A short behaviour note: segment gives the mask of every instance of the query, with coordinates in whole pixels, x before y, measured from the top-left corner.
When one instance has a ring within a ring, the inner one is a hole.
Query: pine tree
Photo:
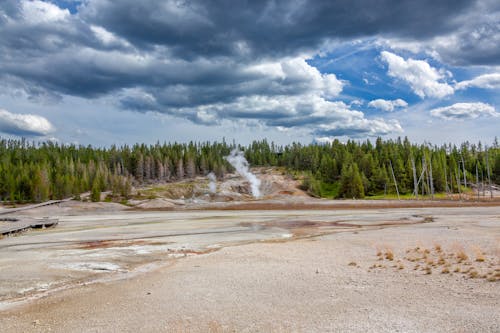
[[[100,183],[99,185],[99,180],[96,176],[92,185],[90,198],[92,202],[99,202],[100,200],[101,192]]]
[[[345,198],[364,198],[364,187],[362,177],[359,171],[358,167],[356,163],[352,163],[343,167],[341,175],[341,182],[339,196]]]

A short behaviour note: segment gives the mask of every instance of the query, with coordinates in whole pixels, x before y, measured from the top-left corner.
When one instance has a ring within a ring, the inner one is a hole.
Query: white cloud
[[[338,136],[361,137],[365,137],[369,136],[373,137],[385,135],[392,133],[402,133],[403,130],[400,124],[397,120],[371,119],[360,118],[358,119],[353,119],[349,122],[335,122],[330,124],[318,126],[320,127],[314,132],[319,135],[333,137]]]
[[[333,137],[329,137],[325,136],[327,137],[316,137],[314,138],[314,142],[320,144],[332,144],[334,142],[335,138]]]
[[[323,94],[326,98],[330,98],[335,97],[339,95],[343,88],[343,82],[337,79],[335,75],[336,74],[322,74],[323,86]]]
[[[354,99],[356,100],[352,100],[349,104],[349,106],[354,106],[356,107],[361,106],[363,105],[363,101],[359,99]]]
[[[391,112],[395,110],[393,109],[400,108],[405,108],[408,106],[407,102],[401,99],[391,100],[377,99],[369,102],[367,106],[375,108],[388,112]]]
[[[116,35],[100,26],[90,25],[90,28],[94,34],[97,39],[105,45],[108,46],[112,45],[123,46],[130,46],[130,44],[125,40],[121,38],[118,38]]]
[[[353,109],[342,101],[329,101],[315,94],[309,93],[296,96],[265,96],[261,95],[243,96],[230,103],[217,103],[195,107],[171,109],[169,113],[177,116],[181,115],[188,118],[197,123],[208,124],[218,124],[225,119],[236,121],[243,119],[250,121],[257,121],[261,124],[281,130],[302,128],[314,134],[333,137],[338,136],[359,137],[376,136],[402,132],[401,125],[396,120],[373,119],[366,119],[364,113]]]
[[[31,24],[52,23],[53,22],[63,21],[70,17],[70,12],[66,9],[62,9],[55,5],[51,3],[37,0],[31,1],[25,0],[21,2],[22,11],[24,20],[28,23]]]
[[[488,104],[477,102],[479,103],[457,103],[450,106],[437,108],[430,111],[432,116],[444,119],[475,119],[481,116],[491,116],[496,117],[500,116],[500,113],[496,112],[495,108]]]
[[[265,76],[267,81],[276,83],[286,86],[294,86],[303,91],[313,91],[326,98],[333,98],[339,95],[343,88],[344,82],[338,79],[335,74],[323,74],[316,68],[308,64],[305,57],[297,57],[293,58],[287,58],[274,62],[267,62],[249,66],[246,71]]]
[[[456,84],[456,89],[466,89],[470,87],[484,88],[487,89],[500,89],[500,73],[493,73],[481,75],[471,80],[462,81]]]
[[[27,114],[18,114],[12,113],[6,110],[0,109],[0,131],[8,134],[12,134],[21,136],[25,135],[32,136],[43,136],[54,132],[55,128],[47,119],[39,115]]]
[[[441,82],[449,73],[437,70],[429,65],[426,61],[420,60],[415,60],[410,58],[407,60],[397,55],[387,51],[384,51],[380,53],[382,58],[388,65],[388,75],[405,81],[418,96],[422,98],[427,97],[442,98],[454,93],[454,89],[445,82]]]

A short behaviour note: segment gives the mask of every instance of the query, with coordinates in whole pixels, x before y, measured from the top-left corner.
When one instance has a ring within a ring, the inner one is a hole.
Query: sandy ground
[[[124,211],[120,209],[101,209],[98,214],[67,211],[61,215],[58,228],[30,232],[0,240],[0,326],[2,332],[336,332],[499,332],[500,286],[500,206],[487,207],[358,209],[327,210],[261,210],[146,212]],[[52,213],[61,208],[51,207],[43,212]]]

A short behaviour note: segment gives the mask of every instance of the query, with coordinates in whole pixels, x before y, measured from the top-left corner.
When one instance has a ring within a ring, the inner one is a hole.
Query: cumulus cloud
[[[313,142],[321,145],[328,144],[332,144],[334,142],[335,138],[331,137],[315,137],[313,141]]]
[[[379,109],[387,112],[391,112],[395,110],[397,108],[405,108],[409,105],[408,104],[407,102],[401,99],[391,100],[377,99],[369,102],[368,105],[370,107]]]
[[[492,73],[488,74],[481,75],[471,80],[467,80],[457,83],[455,87],[457,89],[466,89],[470,87],[473,87],[489,89],[500,89],[500,73]]]
[[[344,82],[337,79],[334,74],[322,74],[316,68],[309,65],[304,58],[292,58],[279,61],[258,63],[241,69],[235,64],[236,71],[241,71],[240,75],[245,78],[241,80],[232,80],[223,84],[222,79],[216,87],[199,85],[195,87],[184,84],[179,84],[166,88],[149,87],[126,89],[120,97],[120,106],[124,108],[140,111],[154,111],[187,118],[194,122],[208,125],[220,123],[224,119],[248,119],[259,120],[270,126],[297,126],[301,122],[305,126],[324,118],[320,114],[333,116],[338,113],[340,109],[344,111],[349,109],[343,102],[330,101],[342,91]]]
[[[399,133],[402,129],[400,124],[392,120],[377,119],[373,120],[366,118],[363,112],[353,109],[342,101],[330,101],[316,94],[310,93],[296,96],[263,96],[259,95],[243,96],[229,103],[216,103],[190,107],[165,109],[164,112],[175,116],[181,115],[196,123],[208,125],[220,124],[224,120],[245,121],[252,122],[257,121],[262,124],[283,131],[300,128],[315,134],[320,133],[316,129],[321,128],[324,135],[333,136],[349,136],[356,137],[385,135],[391,133]],[[145,104],[151,102],[147,95],[143,95]]]
[[[500,114],[496,111],[494,107],[488,104],[479,102],[477,103],[456,103],[450,106],[437,108],[430,111],[432,116],[444,119],[456,119],[460,120],[473,119],[480,117],[488,117],[486,116],[496,117],[500,116]]]
[[[90,24],[90,29],[94,34],[97,39],[102,42],[103,45],[108,46],[115,46],[119,47],[121,46],[126,47],[130,47],[130,44],[125,40],[116,36],[116,35],[99,26],[91,25]]]
[[[16,114],[0,108],[0,131],[9,134],[21,136],[44,136],[54,132],[55,128],[47,119],[39,115],[27,114]]]
[[[38,0],[31,1],[21,0],[22,18],[29,24],[36,25],[42,23],[50,23],[67,20],[70,15],[69,10],[65,9],[61,9],[56,5],[46,2]]]
[[[365,137],[369,136],[374,137],[386,135],[390,133],[402,133],[403,130],[400,124],[397,120],[391,120],[387,121],[382,119],[374,119],[370,120],[362,118],[360,119],[352,119],[352,121],[347,123],[343,122],[336,122],[325,125],[321,125],[315,130],[315,134],[322,137],[323,136],[333,137],[338,136],[361,137]]]
[[[218,0],[214,2],[199,1],[111,0],[83,0],[76,11],[61,8],[61,2],[53,1],[4,0],[0,4],[0,82],[6,86],[15,86],[29,94],[68,95],[92,99],[104,96],[115,101],[123,109],[142,112],[153,111],[189,119],[194,122],[208,125],[219,124],[226,119],[256,121],[282,130],[304,126],[312,133],[321,125],[323,131],[333,135],[383,134],[402,130],[398,122],[368,119],[353,104],[349,106],[337,100],[348,82],[332,73],[322,73],[308,62],[331,40],[347,41],[357,38],[386,37],[415,40],[421,43],[447,35],[462,27],[463,22],[455,20],[470,12],[475,3],[465,0],[421,0],[417,5],[411,0],[390,0],[375,4],[364,0],[316,1],[250,1]],[[419,97],[443,97],[453,93],[453,89],[445,81],[446,75],[423,61],[402,58],[387,51],[381,55],[389,66],[389,75],[407,82]],[[386,103],[373,101],[371,106],[390,111],[403,106],[399,99]],[[488,13],[489,7],[480,10]]]
[[[426,61],[420,60],[415,60],[410,58],[407,60],[393,53],[384,50],[381,54],[381,59],[388,64],[388,74],[407,83],[416,95],[422,98],[427,97],[441,98],[454,93],[454,89],[445,82],[442,82],[446,77],[445,73],[430,66]]]
[[[237,83],[242,87],[266,89],[251,72],[246,69],[265,62],[281,62],[283,68],[289,59],[303,59],[315,54],[327,39],[352,37],[385,33],[423,38],[453,28],[447,17],[453,17],[471,5],[466,0],[454,1],[451,7],[444,2],[425,0],[414,7],[410,1],[389,1],[382,4],[369,4],[360,0],[351,1],[277,2],[254,2],[222,1],[218,3],[167,1],[161,3],[151,0],[139,1],[125,0],[121,1],[91,0],[82,2],[77,13],[72,15],[69,11],[49,2],[23,0],[20,7],[16,0],[4,0],[0,6],[0,11],[5,19],[0,21],[0,39],[3,47],[0,51],[0,75],[3,80],[13,78],[25,80],[25,84],[43,88],[55,93],[92,97],[113,93],[126,88],[143,87],[155,87],[168,90],[177,89],[180,83],[193,97],[214,87],[207,95],[223,99],[227,92],[226,85]],[[342,84],[334,74],[326,74],[321,81],[323,97],[331,98],[340,92]],[[290,80],[274,83],[273,91],[286,88]],[[344,15],[344,8],[350,8],[351,15]],[[244,91],[237,95],[256,93]]]

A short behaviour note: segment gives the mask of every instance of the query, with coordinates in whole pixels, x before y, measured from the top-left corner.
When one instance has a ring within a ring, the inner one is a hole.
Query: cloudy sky
[[[1,0],[0,5],[0,132],[2,137],[25,137],[35,140],[56,140],[60,142],[102,145],[142,142],[228,140],[244,143],[264,138],[280,143],[356,139],[407,136],[413,141],[439,143],[481,140],[488,145],[500,132],[500,2],[496,0],[419,0],[324,0],[243,1],[135,0]]]

